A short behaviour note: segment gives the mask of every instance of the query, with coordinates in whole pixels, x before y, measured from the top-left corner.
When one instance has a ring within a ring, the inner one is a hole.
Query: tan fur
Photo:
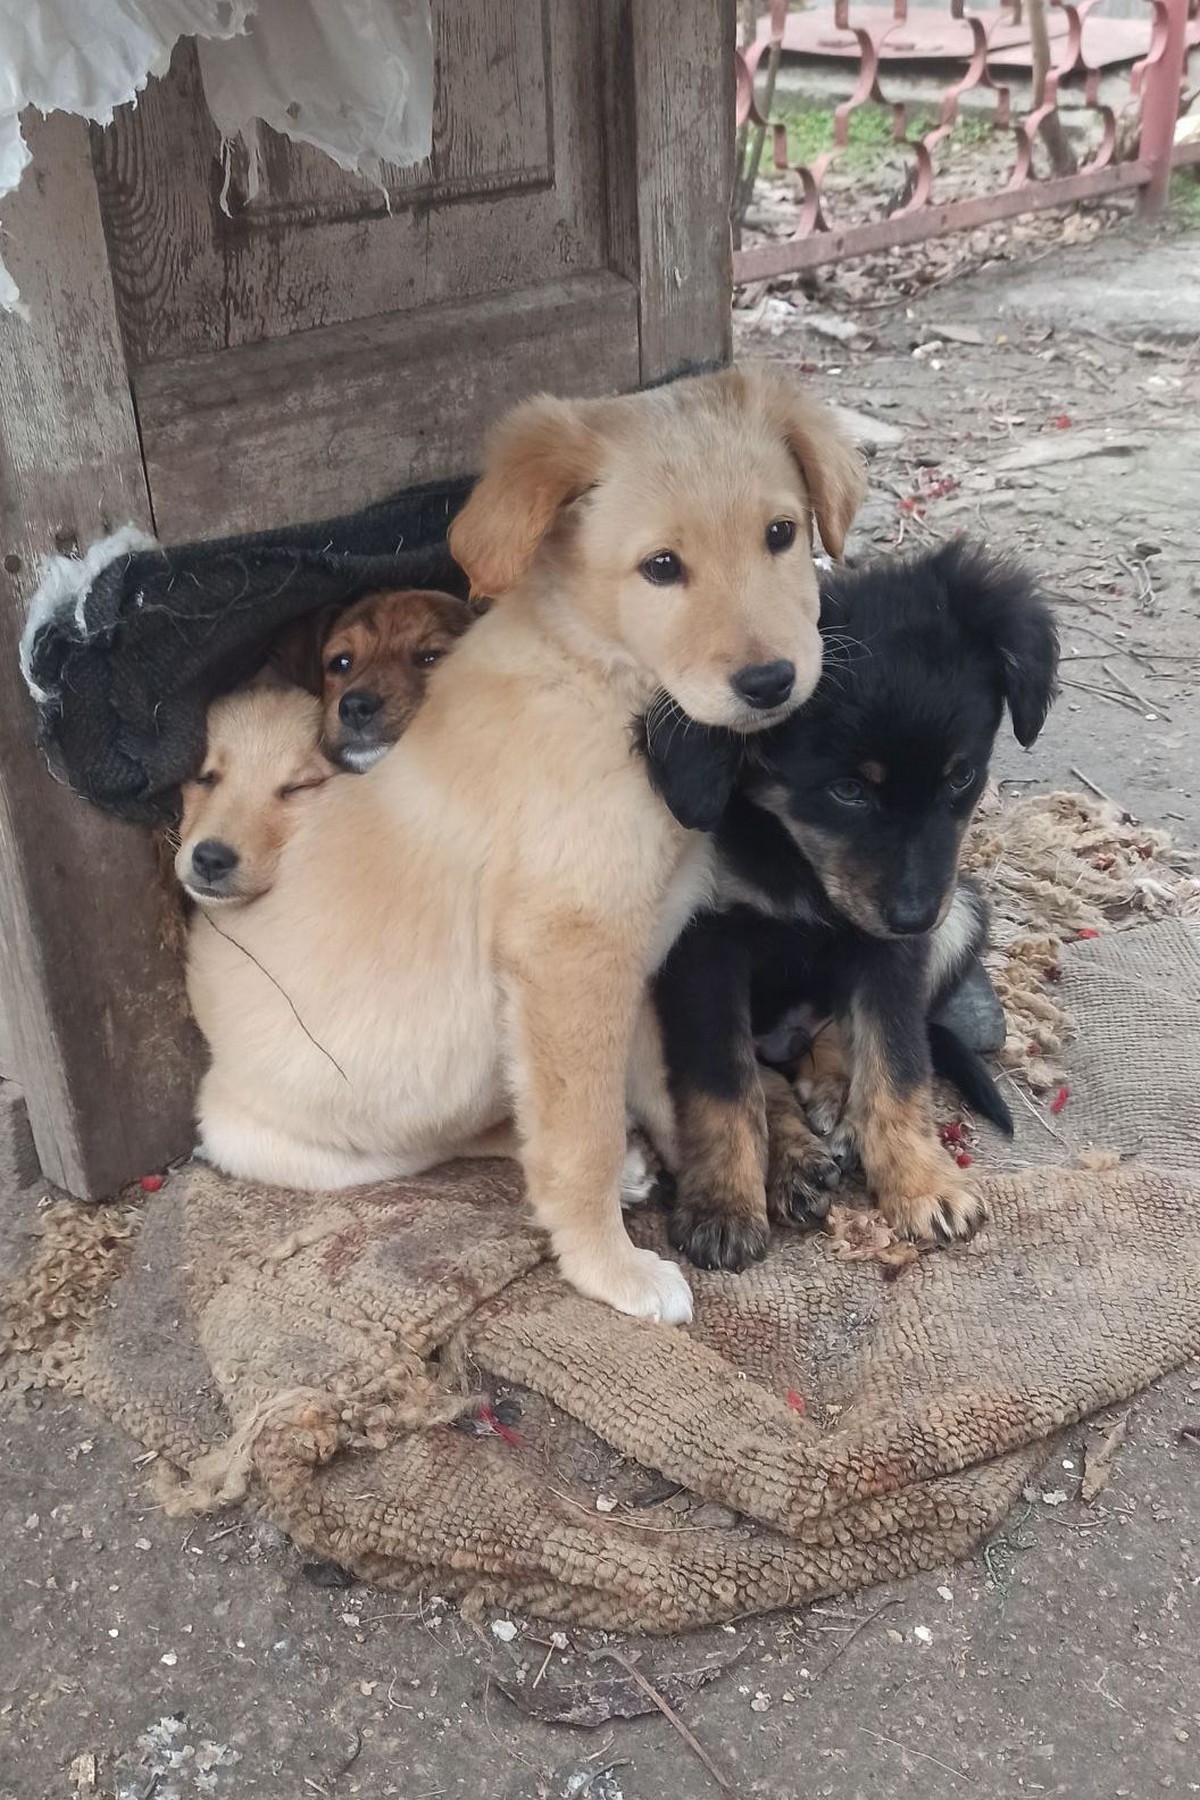
[[[853,1136],[874,1202],[899,1235],[919,1240],[969,1238],[986,1219],[986,1207],[967,1175],[950,1160],[934,1132],[931,1093],[925,1085],[908,1094],[896,1093],[889,1080],[885,1048],[876,1021],[856,1014],[853,1025],[852,1075],[844,1132]]]
[[[810,1048],[800,1063],[796,1079],[796,1092],[803,1103],[813,1130],[822,1135],[829,1135],[842,1117],[849,1092],[851,1075],[849,1055],[841,1029],[834,1020],[826,1020],[816,1032]]]
[[[630,722],[663,686],[702,721],[755,729],[774,716],[750,713],[728,684],[744,663],[790,657],[798,669],[793,705],[808,695],[820,669],[815,572],[802,537],[782,556],[764,548],[769,521],[811,506],[836,539],[844,508],[828,494],[857,491],[857,460],[826,414],[794,397],[807,436],[803,471],[785,441],[787,383],[728,373],[609,403],[529,402],[499,429],[482,479],[452,530],[452,546],[478,592],[502,596],[431,677],[426,703],[395,750],[364,775],[317,793],[282,855],[275,888],[236,919],[237,934],[269,975],[214,932],[193,932],[188,986],[213,1057],[199,1097],[202,1140],[213,1161],[239,1175],[304,1187],[340,1186],[415,1171],[450,1156],[516,1109],[530,1201],[570,1282],[624,1311],[675,1320],[689,1316],[690,1296],[678,1268],[629,1243],[619,1210],[627,1080],[646,980],[707,888],[709,845],[682,830],[651,791],[630,744]],[[653,588],[637,565],[666,546],[682,556],[690,576],[678,589]],[[662,1081],[635,1067],[631,1107],[639,1120],[660,1101]]]
[[[837,1184],[838,1173],[827,1146],[806,1121],[790,1083],[776,1071],[764,1068],[760,1073],[764,1100],[768,1143],[766,1194],[768,1214],[777,1223],[810,1222],[826,1215],[829,1190]]]
[[[203,907],[253,899],[267,892],[275,877],[281,851],[301,814],[334,771],[318,749],[319,707],[315,699],[297,689],[263,685],[244,689],[216,701],[208,712],[206,755],[198,779],[183,784],[180,844],[173,867],[181,884]],[[218,896],[199,891],[192,860],[196,845],[209,839],[228,844],[238,855],[238,866]]]

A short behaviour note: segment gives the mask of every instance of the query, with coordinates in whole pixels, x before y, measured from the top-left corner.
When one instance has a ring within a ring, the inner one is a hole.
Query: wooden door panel
[[[264,131],[265,178],[254,201],[248,200],[242,174],[225,179],[218,135],[205,106],[194,48],[180,45],[168,76],[149,84],[136,108],[120,108],[113,125],[94,134],[94,154],[121,325],[131,366],[239,346],[310,329],[477,295],[528,288],[609,264],[600,47],[599,0],[439,0],[434,9],[438,44],[434,151],[428,163],[390,173],[385,193],[315,152]]]
[[[639,378],[637,289],[607,271],[507,294],[346,324],[226,352],[153,365],[134,377],[134,390],[158,532],[167,542],[229,534],[346,512],[409,485],[461,473],[476,467],[483,431],[508,406],[543,387],[561,393],[598,394],[634,388]]]

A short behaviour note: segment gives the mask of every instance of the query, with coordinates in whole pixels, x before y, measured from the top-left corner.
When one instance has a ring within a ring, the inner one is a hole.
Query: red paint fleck
[[[1076,941],[1097,939],[1100,934],[1098,928],[1084,927],[1079,930],[1076,934]]]
[[[140,1188],[147,1193],[153,1193],[158,1191],[163,1187],[165,1178],[160,1172],[144,1175],[140,1180]]]
[[[952,1121],[941,1124],[938,1128],[939,1137],[944,1145],[961,1145],[963,1141],[964,1127],[961,1121]]]
[[[484,1406],[479,1407],[478,1418],[492,1432],[510,1445],[519,1447],[522,1441],[519,1433],[510,1426],[498,1419],[490,1407]]]
[[[1059,1087],[1049,1106],[1050,1113],[1056,1115],[1061,1113],[1065,1107],[1070,1096],[1069,1086],[1064,1085]]]
[[[795,1390],[789,1388],[786,1393],[786,1398],[788,1406],[800,1415],[804,1415],[806,1411],[806,1402],[803,1396]]]
[[[972,1165],[973,1159],[971,1155],[965,1150],[960,1150],[955,1157],[956,1164],[961,1168],[966,1168]]]
[[[1062,430],[1071,428],[1072,422],[1070,416],[1064,413],[1056,416],[1051,421],[1053,428]]]

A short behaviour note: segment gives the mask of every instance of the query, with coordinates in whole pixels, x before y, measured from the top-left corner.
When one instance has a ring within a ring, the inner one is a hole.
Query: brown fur
[[[677,1244],[685,1245],[692,1260],[709,1267],[742,1266],[764,1254],[769,1235],[766,1181],[767,1159],[767,1119],[756,1074],[752,1069],[746,1095],[730,1101],[689,1089],[676,1095],[679,1160],[676,1191],[671,1213],[671,1236]]]
[[[952,1162],[940,1144],[933,1128],[930,1091],[923,1084],[908,1094],[897,1093],[889,1077],[885,1046],[880,1040],[878,1023],[856,1013],[853,1024],[852,1074],[845,1121],[839,1135],[847,1148],[852,1144],[860,1157],[869,1192],[898,1235],[918,1240],[969,1239],[986,1219],[986,1204],[973,1188],[969,1177]]]
[[[468,604],[448,594],[431,590],[402,590],[369,595],[346,610],[330,625],[321,650],[323,734],[326,751],[336,760],[352,764],[357,752],[388,749],[402,735],[424,698],[429,674],[474,621]],[[368,692],[382,702],[366,733],[355,732],[338,713],[343,696],[350,692]]]
[[[631,752],[630,723],[664,687],[700,721],[754,730],[772,719],[741,700],[729,678],[747,664],[788,658],[798,671],[789,707],[805,699],[819,671],[816,576],[802,530],[790,550],[770,555],[765,532],[772,519],[815,517],[827,546],[838,548],[862,486],[859,460],[832,420],[775,370],[767,377],[734,371],[619,400],[577,403],[540,399],[519,407],[492,437],[482,479],[452,528],[451,545],[477,592],[498,602],[432,675],[426,702],[395,749],[358,780],[326,786],[283,851],[275,888],[236,920],[248,956],[214,932],[192,933],[189,990],[213,1057],[199,1100],[203,1148],[233,1174],[308,1188],[347,1185],[416,1171],[459,1152],[515,1111],[530,1202],[568,1278],[584,1293],[632,1313],[679,1321],[691,1304],[681,1272],[628,1240],[618,1207],[627,1110],[650,1130],[665,1110],[663,1078],[640,1023],[647,979],[706,890],[710,845],[676,824]],[[681,557],[687,578],[672,588],[650,585],[639,565],[665,548]]]
[[[811,1224],[827,1215],[831,1189],[836,1186],[841,1172],[827,1145],[809,1126],[796,1104],[795,1095],[785,1077],[765,1067],[760,1072],[768,1134],[768,1159],[766,1189],[767,1209],[772,1221],[783,1224]]]

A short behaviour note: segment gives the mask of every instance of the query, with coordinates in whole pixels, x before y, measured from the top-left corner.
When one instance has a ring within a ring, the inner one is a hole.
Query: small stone
[[[944,1601],[948,1603],[953,1600],[953,1592],[950,1587],[943,1585],[938,1587],[937,1592],[939,1596]]]
[[[115,1628],[109,1628],[108,1635],[110,1638],[115,1639],[119,1637],[119,1629],[114,1627]]]
[[[796,1694],[790,1690],[783,1690],[781,1697],[782,1701],[788,1703],[796,1703]]]
[[[173,1651],[167,1651],[161,1655],[160,1660],[161,1665],[171,1668],[176,1667],[178,1660],[177,1653]]]
[[[28,1531],[35,1531],[39,1528],[40,1520],[39,1516],[36,1512],[31,1514],[26,1518],[24,1528]]]
[[[904,1642],[903,1634],[898,1630],[894,1628],[888,1628],[887,1632],[887,1636],[890,1642],[898,1645]]]
[[[493,1620],[491,1627],[492,1635],[501,1642],[508,1643],[512,1642],[517,1635],[517,1627],[511,1620],[503,1619]]]
[[[1041,1497],[1044,1504],[1048,1506],[1057,1506],[1067,1503],[1069,1497],[1065,1491],[1060,1489],[1043,1493]]]
[[[762,1691],[758,1691],[751,1702],[751,1709],[757,1713],[762,1713],[769,1709],[771,1703],[769,1695]]]
[[[150,1539],[143,1537],[139,1537],[135,1542],[135,1548],[143,1552],[148,1551],[153,1547]]]
[[[617,1497],[608,1494],[602,1493],[596,1496],[595,1509],[599,1512],[605,1514],[613,1512],[618,1504]]]
[[[933,1635],[931,1631],[928,1627],[921,1625],[913,1627],[913,1636],[920,1642],[924,1644],[931,1644],[933,1640]]]

